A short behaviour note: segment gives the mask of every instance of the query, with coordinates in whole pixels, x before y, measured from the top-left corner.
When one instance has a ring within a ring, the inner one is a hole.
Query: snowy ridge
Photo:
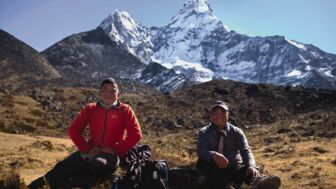
[[[336,89],[336,55],[331,54],[324,52],[312,45],[303,44],[299,42],[280,36],[262,37],[250,37],[231,31],[216,17],[207,0],[188,0],[167,25],[160,27],[154,27],[148,28],[137,23],[125,12],[120,12],[116,11],[113,15],[109,15],[100,25],[109,36],[121,47],[125,49],[140,59],[143,63],[157,62],[169,69],[173,70],[178,74],[182,74],[189,78],[195,82],[204,82],[216,78],[228,79],[251,83],[269,83],[279,85],[301,85],[309,87],[321,88]]]
[[[134,55],[138,57],[143,63],[148,63],[150,59],[149,56],[154,53],[152,51],[153,45],[151,42],[151,36],[148,34],[147,29],[134,21],[127,12],[120,12],[116,10],[113,15],[108,15],[108,17],[104,20],[102,22],[99,26],[104,29],[104,30],[111,38],[114,41],[123,48],[124,48]]]

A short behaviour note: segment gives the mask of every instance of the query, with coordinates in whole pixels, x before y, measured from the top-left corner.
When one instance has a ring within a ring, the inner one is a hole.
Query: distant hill
[[[0,29],[0,68],[1,72],[0,77],[0,85],[1,89],[12,90],[21,90],[20,87],[29,88],[33,88],[41,84],[49,82],[52,80],[61,78],[60,74],[49,63],[47,59],[46,59],[35,50],[29,46],[8,33]]]

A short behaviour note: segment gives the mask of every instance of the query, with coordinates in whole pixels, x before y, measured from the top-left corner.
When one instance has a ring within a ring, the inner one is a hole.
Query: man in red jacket
[[[55,165],[55,167],[43,176],[33,181],[28,187],[31,189],[40,188],[46,183],[50,184],[50,188],[61,188],[72,178],[85,173],[97,178],[113,172],[119,164],[119,156],[127,153],[142,137],[141,129],[137,119],[133,111],[129,105],[122,103],[118,100],[119,90],[117,82],[112,78],[107,78],[101,84],[99,94],[100,100],[95,103],[90,103],[84,107],[71,124],[68,131],[69,136],[79,150]],[[89,130],[89,136],[88,140],[82,135],[87,125]]]

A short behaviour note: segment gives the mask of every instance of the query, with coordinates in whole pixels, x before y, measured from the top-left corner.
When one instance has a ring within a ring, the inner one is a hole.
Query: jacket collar
[[[98,105],[104,109],[106,110],[113,109],[120,109],[121,104],[119,100],[117,100],[115,104],[109,105],[104,104],[100,99],[97,103],[97,105]]]
[[[223,130],[227,132],[231,131],[230,130],[230,124],[228,121],[225,128],[223,129],[219,129],[211,122],[209,125],[210,127],[216,130]]]

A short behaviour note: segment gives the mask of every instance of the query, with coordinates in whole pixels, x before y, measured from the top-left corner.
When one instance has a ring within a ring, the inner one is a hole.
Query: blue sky
[[[171,17],[174,16],[183,5],[186,0],[0,0],[0,28],[10,33],[39,51],[43,50],[62,39],[74,33],[78,33],[96,28],[105,17],[116,9],[129,12],[134,19],[146,26],[162,26],[168,23]],[[335,23],[336,13],[335,9],[336,5],[336,0],[208,0],[216,16],[226,25],[231,29],[239,33],[251,36],[260,36],[281,35],[285,36],[289,39],[298,41],[307,44],[312,44],[327,52],[336,54],[336,21]]]

